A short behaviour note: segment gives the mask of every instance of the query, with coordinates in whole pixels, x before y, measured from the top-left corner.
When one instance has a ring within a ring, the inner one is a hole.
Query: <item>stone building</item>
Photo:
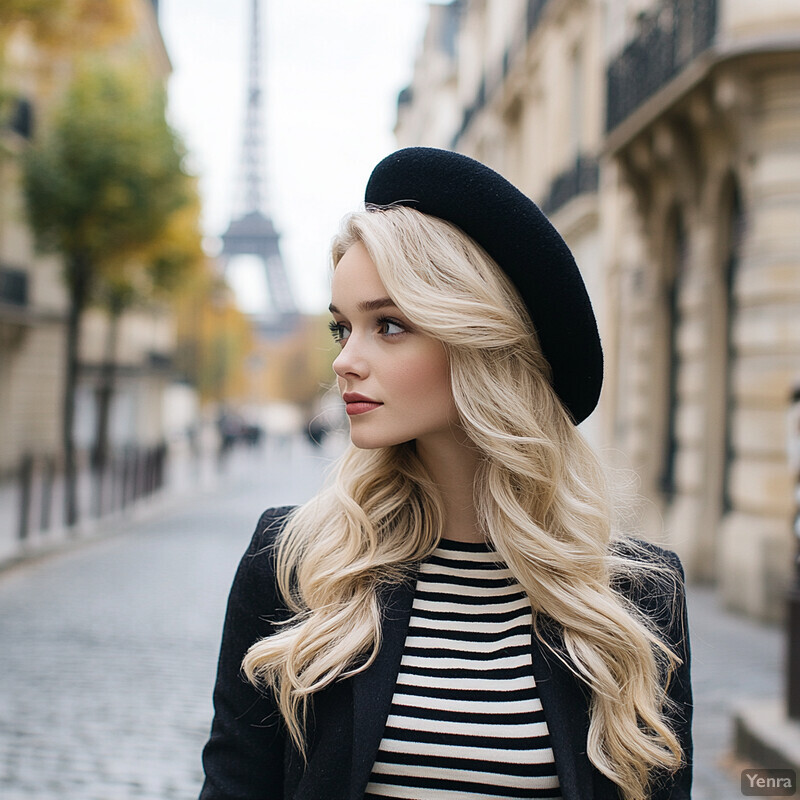
[[[62,505],[59,484],[60,454],[62,445],[61,412],[65,372],[65,338],[68,295],[62,280],[60,257],[37,254],[27,222],[21,190],[19,158],[38,127],[46,123],[47,109],[56,103],[69,75],[68,45],[61,49],[38,46],[26,25],[20,24],[2,40],[3,89],[11,99],[13,113],[0,128],[0,561],[53,536],[62,526]],[[169,319],[159,310],[128,312],[122,319],[116,359],[120,375],[111,431],[117,445],[151,446],[163,439],[161,403],[169,375],[164,367],[174,342]],[[158,25],[155,0],[126,0],[128,31],[106,47],[109,59],[135,54],[143,68],[142,79],[163,85],[171,68]],[[94,310],[86,314],[82,331],[81,374],[78,396],[76,431],[84,462],[93,435],[94,393],[99,368],[106,355],[103,348],[107,323],[104,314]]]
[[[728,605],[762,618],[780,617],[792,568],[792,477],[787,458],[787,417],[793,385],[800,379],[800,4],[789,0],[458,0],[446,6],[431,6],[430,21],[411,85],[399,96],[396,134],[400,145],[424,144],[460,150],[497,168],[543,207],[571,246],[593,297],[604,342],[607,375],[599,409],[583,426],[587,435],[616,465],[636,470],[641,498],[640,531],[677,549],[692,578],[717,584]]]

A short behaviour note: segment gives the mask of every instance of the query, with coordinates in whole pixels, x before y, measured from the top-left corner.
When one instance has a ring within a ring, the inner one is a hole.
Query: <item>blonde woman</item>
[[[350,421],[351,444],[321,494],[302,507],[269,509],[262,517],[231,589],[214,696],[216,715],[204,755],[203,800],[410,798],[562,798],[566,800],[661,800],[691,797],[691,692],[682,570],[674,554],[614,531],[603,471],[576,427],[598,403],[603,359],[591,305],[570,251],[537,207],[502,177],[476,161],[447,151],[411,147],[388,156],[374,170],[366,191],[367,210],[348,217],[333,244],[332,331],[341,348],[333,366]]]

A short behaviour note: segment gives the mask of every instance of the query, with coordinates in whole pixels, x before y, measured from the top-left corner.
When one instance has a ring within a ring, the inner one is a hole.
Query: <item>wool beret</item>
[[[596,321],[582,276],[566,243],[537,205],[499,174],[476,160],[454,152],[435,148],[411,147],[390,154],[374,168],[366,187],[365,200],[367,207],[403,205],[454,224],[481,246],[508,276],[525,303],[545,357],[551,367],[553,388],[576,424],[582,422],[596,408],[602,384],[603,357]]]

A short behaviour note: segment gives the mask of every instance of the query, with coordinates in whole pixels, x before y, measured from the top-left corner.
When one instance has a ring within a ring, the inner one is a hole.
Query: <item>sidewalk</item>
[[[785,635],[781,628],[763,625],[721,609],[715,590],[704,587],[689,587],[688,604],[693,661],[695,770],[693,800],[737,800],[742,797],[740,782],[741,771],[747,764],[736,763],[733,757],[734,726],[733,716],[744,701],[750,705],[763,702],[765,709],[783,698],[785,676],[783,670]]]
[[[164,484],[160,488],[128,501],[122,508],[118,505],[97,517],[92,511],[93,491],[92,478],[85,468],[80,474],[78,484],[79,520],[69,528],[63,524],[63,476],[58,476],[53,480],[50,520],[46,526],[32,525],[24,539],[19,539],[20,489],[15,481],[0,482],[0,572],[30,560],[69,550],[105,536],[111,531],[119,531],[169,511],[204,493],[214,492],[246,471],[249,465],[263,460],[265,449],[238,446],[221,461],[215,442],[207,442],[199,453],[192,452],[185,443],[177,442],[170,446],[164,468]],[[34,482],[33,500],[40,500],[41,487]],[[41,512],[34,502],[29,510],[37,520]]]

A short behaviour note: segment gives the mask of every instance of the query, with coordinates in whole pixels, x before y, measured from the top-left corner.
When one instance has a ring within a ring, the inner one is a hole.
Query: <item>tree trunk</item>
[[[65,522],[68,527],[77,523],[78,515],[77,488],[77,462],[74,435],[75,404],[79,367],[80,339],[80,326],[88,299],[90,265],[87,258],[81,254],[70,257],[67,269],[70,303],[67,322],[66,341],[66,360],[65,381],[62,414],[62,427],[64,458],[65,504]]]
[[[111,402],[114,393],[116,374],[116,356],[120,317],[122,312],[122,304],[115,302],[113,298],[108,307],[109,326],[99,384],[96,391],[97,409],[95,440],[92,456],[92,465],[95,476],[95,513],[98,517],[102,512],[103,483],[109,459],[109,426]]]

